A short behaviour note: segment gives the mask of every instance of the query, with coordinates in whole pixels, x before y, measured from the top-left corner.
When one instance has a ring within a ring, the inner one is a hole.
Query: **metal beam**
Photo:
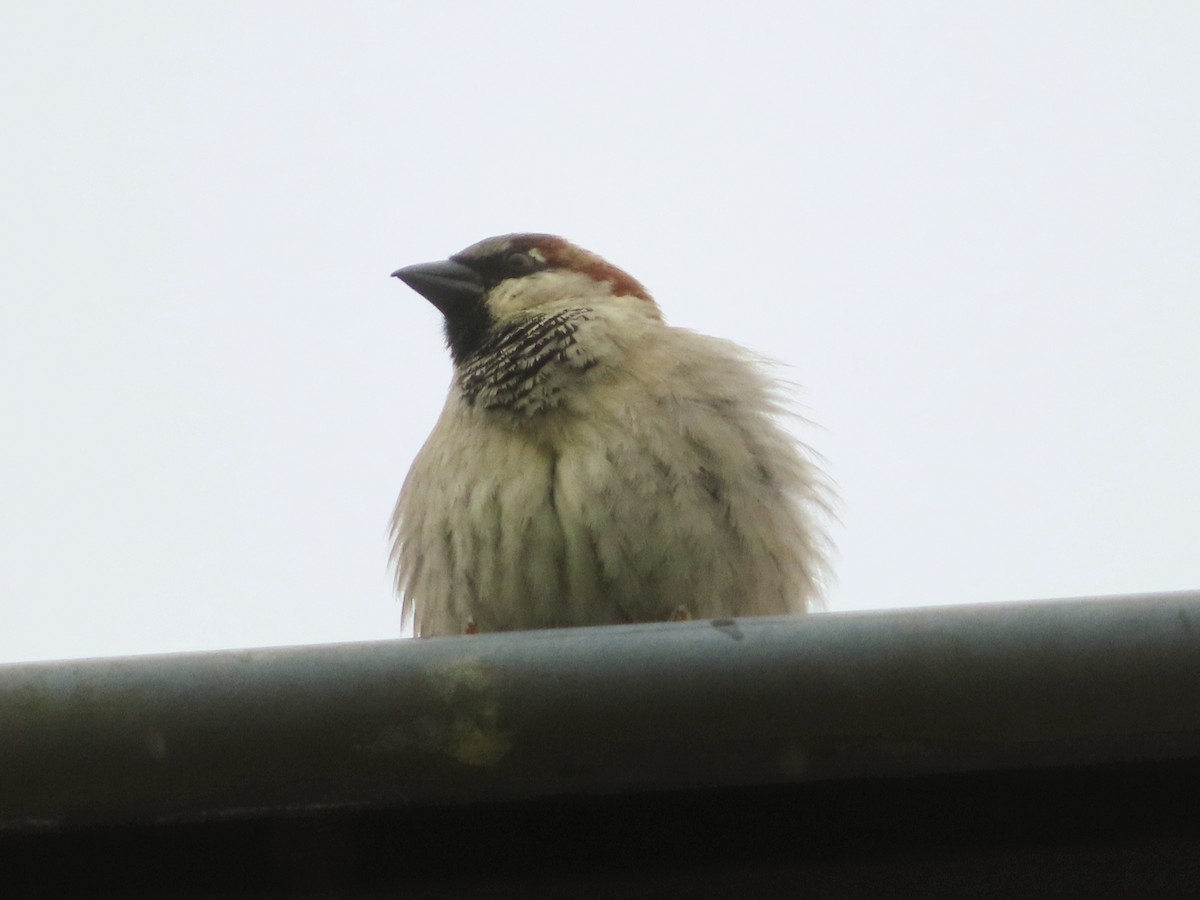
[[[807,784],[852,779],[1200,759],[1200,591],[1103,599],[650,625],[0,666],[0,827],[13,832],[98,824],[198,822],[309,811],[391,809],[649,792]]]

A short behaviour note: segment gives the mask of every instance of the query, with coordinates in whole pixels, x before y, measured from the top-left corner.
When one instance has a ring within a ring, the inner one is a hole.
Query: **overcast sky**
[[[1200,588],[1200,4],[1193,2],[603,2],[11,2],[0,12],[3,326],[0,330],[0,661],[383,638],[401,633],[387,565],[386,523],[405,472],[440,411],[450,374],[436,310],[388,274],[400,265],[442,258],[487,235],[525,230],[558,232],[626,268],[652,290],[671,323],[728,337],[785,363],[813,426],[796,432],[823,455],[841,498],[837,570],[829,611]]]

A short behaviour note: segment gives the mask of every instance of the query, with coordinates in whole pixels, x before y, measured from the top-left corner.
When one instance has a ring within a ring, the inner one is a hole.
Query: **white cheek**
[[[575,272],[559,270],[540,272],[517,279],[509,279],[499,284],[489,295],[488,303],[494,316],[500,320],[535,308],[552,306],[558,308],[592,302],[599,298],[611,297],[611,286],[606,283],[600,283],[588,276]]]

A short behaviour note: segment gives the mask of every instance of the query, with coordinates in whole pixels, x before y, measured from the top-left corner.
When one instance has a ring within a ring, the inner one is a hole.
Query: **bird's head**
[[[442,261],[407,266],[391,273],[431,302],[444,315],[447,341],[456,364],[460,364],[479,348],[493,329],[523,318],[579,307],[598,307],[608,304],[622,304],[650,318],[661,318],[656,304],[640,282],[595,254],[582,249],[557,236],[545,234],[513,234],[485,239]]]

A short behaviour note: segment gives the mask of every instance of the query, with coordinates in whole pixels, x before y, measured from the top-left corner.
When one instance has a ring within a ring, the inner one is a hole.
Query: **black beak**
[[[487,290],[482,277],[472,269],[458,262],[448,260],[412,265],[396,270],[392,274],[428,300],[448,318],[460,313],[467,307],[480,304]]]

